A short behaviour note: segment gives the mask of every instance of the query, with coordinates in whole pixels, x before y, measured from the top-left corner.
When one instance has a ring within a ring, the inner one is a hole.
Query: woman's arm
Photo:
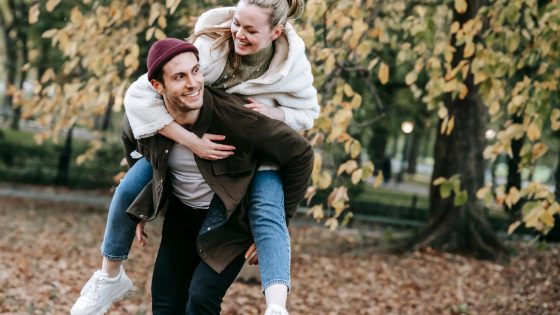
[[[213,142],[214,141],[221,141],[225,139],[225,135],[205,134],[200,138],[193,133],[187,130],[174,121],[173,121],[157,132],[190,149],[194,154],[203,159],[214,160],[222,159],[234,154],[235,147],[230,145],[226,145]]]
[[[138,139],[152,136],[157,133],[159,133],[190,149],[194,154],[203,159],[207,159],[211,160],[222,159],[233,154],[235,147],[212,142],[224,140],[225,136],[221,135],[205,134],[202,139],[185,129],[173,120],[171,116],[167,111],[161,97],[152,87],[146,75],[141,75],[128,89],[125,95],[124,104],[127,116],[135,138]]]

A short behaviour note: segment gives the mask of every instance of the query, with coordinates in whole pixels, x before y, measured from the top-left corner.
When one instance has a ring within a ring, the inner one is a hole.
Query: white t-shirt
[[[168,165],[171,175],[173,194],[181,200],[185,204],[193,208],[204,209],[208,209],[214,193],[210,187],[205,181],[196,164],[193,152],[183,145],[175,144],[169,157]]]

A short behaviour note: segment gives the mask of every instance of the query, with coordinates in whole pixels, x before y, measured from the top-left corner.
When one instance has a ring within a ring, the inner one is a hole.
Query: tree
[[[20,107],[13,108],[13,94],[15,90],[21,90],[27,77],[29,56],[28,41],[27,13],[30,6],[23,0],[9,0],[4,4],[0,6],[0,27],[2,29],[6,52],[6,56],[5,67],[7,71],[5,84],[7,91],[4,97],[3,104],[3,113],[7,115],[9,111],[13,110],[11,126],[12,129],[18,129],[18,125],[21,113]]]

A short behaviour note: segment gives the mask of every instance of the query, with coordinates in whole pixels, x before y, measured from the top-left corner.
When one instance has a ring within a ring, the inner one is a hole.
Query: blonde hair
[[[271,9],[269,22],[271,29],[279,25],[285,26],[289,17],[290,18],[297,19],[303,14],[304,8],[304,0],[239,0],[243,1],[248,5],[255,5],[264,9]],[[199,36],[207,36],[216,40],[213,46],[214,48],[229,40],[230,49],[233,49],[233,44],[231,40],[232,37],[230,27],[210,27],[201,30],[189,37],[189,42],[194,42]]]

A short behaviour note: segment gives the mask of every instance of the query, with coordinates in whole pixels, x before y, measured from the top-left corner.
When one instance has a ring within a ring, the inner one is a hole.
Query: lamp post
[[[407,163],[408,154],[409,148],[409,134],[413,133],[414,127],[414,123],[411,121],[406,120],[401,123],[401,131],[403,132],[404,136],[404,145],[403,147],[401,160],[399,172],[397,178],[397,182],[402,182],[403,180],[405,170],[405,166]]]

